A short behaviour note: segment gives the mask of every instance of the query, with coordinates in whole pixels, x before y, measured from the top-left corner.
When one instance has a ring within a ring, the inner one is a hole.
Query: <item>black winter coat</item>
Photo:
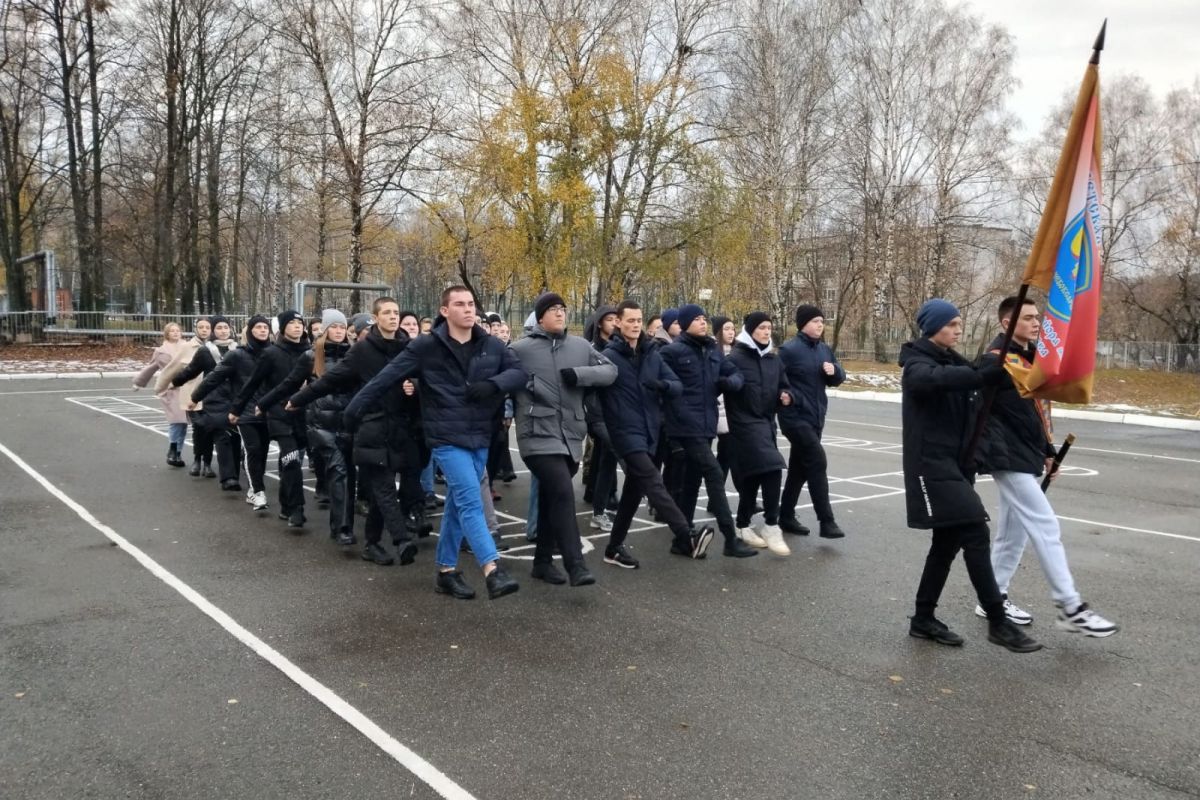
[[[722,391],[739,391],[744,384],[743,378],[733,362],[725,358],[715,340],[710,337],[699,337],[684,333],[670,345],[662,347],[659,351],[664,361],[677,376],[684,388],[681,396],[665,404],[665,429],[668,436],[674,439],[695,438],[713,439],[717,434],[718,413],[717,400]]]
[[[505,394],[516,392],[525,385],[529,377],[515,356],[502,341],[489,335],[477,326],[473,327],[470,341],[463,352],[465,363],[457,356],[446,325],[438,325],[429,335],[416,338],[356,395],[344,414],[351,418],[360,418],[404,379],[417,378],[424,434],[429,447],[452,446],[476,450],[489,448],[502,413]],[[468,401],[466,394],[467,385],[489,380],[500,390],[477,402]]]
[[[398,471],[404,466],[404,458],[411,439],[419,434],[420,408],[417,395],[407,396],[399,386],[395,391],[385,392],[377,405],[364,415],[354,436],[353,459],[357,465],[389,467]],[[351,347],[346,356],[327,369],[326,374],[291,397],[293,407],[303,407],[342,397],[348,398],[343,408],[348,408],[354,395],[381,372],[389,362],[403,351],[410,341],[404,331],[397,331],[395,339],[386,339],[373,327]]]
[[[237,399],[256,371],[260,359],[271,345],[266,342],[260,342],[250,337],[246,343],[228,352],[215,369],[207,375],[198,387],[193,391],[191,399],[195,402],[205,401],[206,396],[223,386],[228,392],[229,412],[237,415],[238,424],[265,423],[263,419],[254,417],[252,404],[249,408],[249,413],[245,413],[240,409],[235,409]]]
[[[750,476],[784,469],[786,464],[777,447],[776,411],[781,407],[780,392],[791,392],[781,360],[773,351],[761,356],[754,344],[749,344],[738,339],[728,357],[744,379],[742,389],[735,391],[731,390],[724,393],[726,414],[734,447],[732,469],[737,476]]]
[[[310,348],[306,340],[291,342],[285,339],[269,345],[258,360],[253,374],[243,386],[232,407],[232,412],[239,415],[255,415],[256,408],[262,412],[260,419],[265,418],[270,436],[280,436],[292,434],[295,430],[296,418],[284,410],[283,405],[277,402],[269,406],[263,406],[265,400],[277,386],[286,380],[301,358]]]
[[[682,395],[682,385],[678,378],[662,359],[659,348],[643,333],[635,351],[619,334],[612,337],[603,353],[618,367],[618,377],[614,383],[600,391],[601,406],[608,434],[615,451],[620,458],[636,452],[652,454],[656,452],[661,421],[660,393],[667,402]],[[661,391],[653,386],[661,380],[667,387]]]
[[[977,390],[983,385],[979,372],[955,351],[939,347],[924,337],[902,345],[899,361],[901,367],[903,464],[908,526],[925,529],[988,521],[989,517],[973,487],[974,472],[963,468],[961,462],[975,423]]]
[[[1015,383],[1009,382],[997,390],[985,428],[985,435],[979,449],[977,464],[980,472],[989,473],[1000,471],[1022,472],[1039,476],[1044,472],[1045,459],[1054,457],[1056,451],[1038,408],[1038,400],[1021,398]],[[1023,366],[1032,365],[1036,352],[1032,343],[1026,350],[1011,342],[1007,359]],[[1004,336],[998,336],[989,346],[988,351],[980,359],[980,366],[998,363]]]
[[[802,333],[798,334],[779,348],[779,356],[784,365],[795,401],[791,406],[781,408],[779,412],[780,424],[786,436],[791,427],[800,424],[807,424],[819,434],[823,431],[828,405],[826,387],[836,387],[845,381],[846,374],[828,345],[822,339],[814,339]],[[825,361],[834,365],[834,375],[825,375],[822,366]]]
[[[213,372],[228,353],[237,347],[230,341],[223,346],[215,342],[211,342],[199,347],[191,359],[174,377],[171,382],[172,387],[181,387],[201,374],[207,376]],[[215,427],[228,426],[227,416],[236,394],[235,388],[230,382],[226,381],[210,390],[204,399],[203,408],[199,413],[206,418],[217,417],[221,423]],[[213,355],[210,345],[217,349],[217,358]]]
[[[313,372],[316,352],[312,348],[301,355],[286,379],[259,400],[259,408],[268,409],[280,404],[286,406],[288,399],[306,383],[319,379]],[[306,422],[309,427],[336,433],[342,430],[342,413],[353,396],[353,390],[323,396],[307,406]],[[323,346],[327,371],[343,359],[349,352],[351,345],[348,341],[337,343],[326,341]]]

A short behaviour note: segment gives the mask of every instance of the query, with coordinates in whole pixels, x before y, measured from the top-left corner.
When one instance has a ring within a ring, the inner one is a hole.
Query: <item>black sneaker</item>
[[[216,478],[216,473],[212,470],[210,462],[202,462],[200,476],[204,478]]]
[[[567,583],[567,577],[551,562],[546,563],[535,563],[532,568],[531,577],[553,585],[562,585]]]
[[[201,462],[199,458],[195,458],[188,472],[189,476],[197,477],[201,474]]]
[[[629,548],[624,544],[612,549],[606,549],[603,560],[608,564],[627,569],[639,569],[640,563],[631,553]]]
[[[289,528],[297,529],[298,528],[303,528],[306,523],[306,518],[302,512],[297,511],[289,515],[287,524]]]
[[[713,538],[715,533],[713,529],[709,526],[703,526],[692,535],[692,548],[691,557],[694,559],[702,559],[706,557],[707,549]]]
[[[996,644],[1016,653],[1029,653],[1042,649],[1043,645],[1030,637],[1006,619],[1000,622],[989,623],[989,629],[987,637],[989,642]]]
[[[381,544],[376,543],[374,544],[367,544],[363,551],[362,556],[363,560],[367,560],[379,565],[385,566],[389,566],[393,564],[394,560],[391,554],[386,551]]]
[[[451,595],[455,599],[467,600],[475,598],[475,591],[463,580],[461,571],[456,570],[449,572],[438,572],[435,584],[435,593]]]
[[[584,562],[580,561],[569,568],[569,580],[572,587],[588,586],[596,584],[596,579]]]
[[[415,560],[418,550],[418,544],[413,540],[402,541],[396,544],[399,562],[401,566],[406,566],[412,564]]]
[[[357,541],[355,534],[351,531],[342,531],[337,534],[335,538],[336,544],[343,547],[355,545]]]
[[[964,642],[963,638],[949,629],[945,624],[933,617],[912,616],[910,624],[909,635],[916,638],[931,640],[937,643],[950,646],[962,646]]]
[[[508,575],[506,571],[501,567],[497,566],[492,572],[487,575],[485,579],[488,591],[489,599],[496,599],[516,592],[520,589],[518,582]]]
[[[836,539],[845,537],[845,533],[840,528],[835,521],[820,522],[819,535],[821,538]]]
[[[223,491],[236,491],[240,492],[241,490],[240,482],[236,479],[228,479],[221,482],[220,487]]]
[[[785,533],[802,536],[806,536],[810,534],[810,529],[803,525],[793,517],[781,517],[778,524],[781,530]]]
[[[517,475],[514,471],[505,472],[501,477],[502,482],[506,483],[510,483],[516,480]]]
[[[444,501],[433,492],[425,493],[424,502],[425,510],[434,510],[443,505],[444,505]]]
[[[740,539],[736,537],[730,540],[726,540],[723,550],[723,555],[728,557],[741,558],[745,558],[758,555],[758,550],[748,545]]]

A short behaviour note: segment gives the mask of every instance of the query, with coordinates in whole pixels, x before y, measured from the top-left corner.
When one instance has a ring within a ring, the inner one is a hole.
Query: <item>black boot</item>
[[[736,537],[726,539],[723,551],[723,554],[728,557],[745,558],[758,555],[758,550],[748,545],[743,541]]]
[[[779,526],[783,532],[795,535],[806,536],[810,534],[810,529],[800,523],[793,517],[780,517]]]
[[[567,577],[551,562],[542,563],[538,562],[533,565],[531,573],[531,577],[537,580],[541,580],[549,584],[556,585],[562,585],[567,583]]]
[[[199,457],[195,457],[191,467],[189,470],[188,474],[193,477],[198,477],[201,472],[201,462]]]
[[[822,538],[836,539],[837,538],[842,538],[846,535],[834,520],[820,522],[819,536]]]
[[[579,561],[569,568],[569,577],[570,585],[574,587],[594,585],[596,581],[594,576],[583,561]]]
[[[447,594],[457,599],[469,600],[475,598],[475,591],[463,580],[461,571],[456,570],[448,572],[439,571],[435,584],[435,592],[442,594]]]
[[[176,467],[182,467],[186,466],[185,462],[182,459],[178,447],[173,443],[169,445],[169,447],[166,462],[169,466]]]
[[[488,590],[489,598],[494,600],[507,595],[517,592],[519,588],[518,582],[509,576],[503,568],[497,566],[492,572],[487,575],[485,580]]]

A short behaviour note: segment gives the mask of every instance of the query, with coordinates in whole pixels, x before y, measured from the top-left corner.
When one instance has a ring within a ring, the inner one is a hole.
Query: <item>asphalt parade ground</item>
[[[118,380],[7,381],[0,390],[0,796],[15,798],[833,798],[1200,797],[1200,433],[1071,420],[1057,426],[1078,436],[1067,469],[1051,490],[1075,578],[1084,598],[1123,629],[1102,641],[1056,630],[1047,585],[1030,550],[1013,582],[1012,598],[1036,616],[1031,632],[1046,648],[1021,656],[987,643],[961,560],[955,566],[938,615],[968,639],[958,650],[907,637],[907,618],[929,535],[904,527],[898,405],[834,399],[825,436],[842,541],[789,537],[792,557],[724,558],[717,543],[703,562],[668,555],[669,535],[641,510],[630,541],[643,568],[622,571],[588,555],[599,584],[583,588],[548,586],[527,577],[532,551],[523,538],[529,474],[499,486],[507,565],[522,584],[517,595],[489,602],[473,561],[462,564],[480,599],[458,602],[433,593],[435,538],[425,539],[413,566],[378,567],[330,542],[324,514],[310,502],[308,527],[297,535],[275,517],[274,483],[267,481],[272,510],[256,515],[237,494],[164,465],[165,427],[157,399]],[[598,549],[604,542],[579,504],[581,528]],[[979,489],[994,517],[996,493],[985,479]]]

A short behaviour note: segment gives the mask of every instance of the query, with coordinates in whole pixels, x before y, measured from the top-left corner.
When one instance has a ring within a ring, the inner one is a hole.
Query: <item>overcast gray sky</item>
[[[1095,37],[1105,16],[1109,20],[1106,46],[1101,62],[1101,87],[1105,77],[1128,72],[1142,76],[1160,98],[1171,89],[1191,85],[1200,75],[1200,0],[991,0],[965,0],[959,3],[986,20],[1004,25],[1016,40],[1017,54],[1014,71],[1021,84],[1010,99],[1010,107],[1025,125],[1017,135],[1023,139],[1035,135],[1065,89],[1077,89]]]

